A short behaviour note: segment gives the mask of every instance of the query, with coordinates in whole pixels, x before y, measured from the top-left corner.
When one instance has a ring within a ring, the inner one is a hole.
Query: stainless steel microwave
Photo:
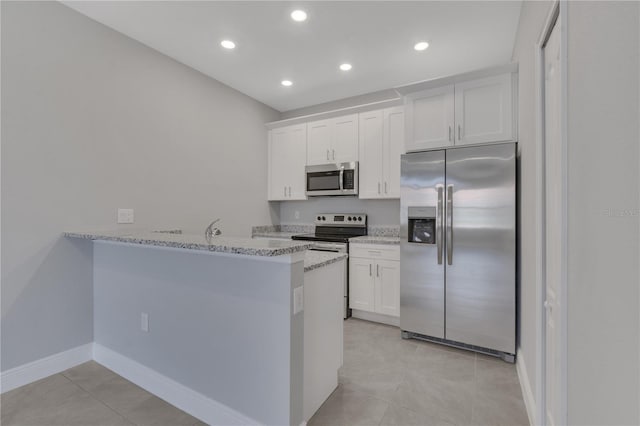
[[[306,166],[306,195],[310,197],[317,196],[335,196],[358,195],[358,162],[349,162],[345,163],[329,164],[320,165]]]

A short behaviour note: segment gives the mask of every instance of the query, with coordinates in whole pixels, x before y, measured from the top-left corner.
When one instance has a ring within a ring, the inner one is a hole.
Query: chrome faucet
[[[205,237],[208,241],[212,238],[216,236],[218,236],[222,234],[222,232],[218,227],[214,227],[215,224],[220,221],[220,217],[211,222],[208,226],[205,231]]]

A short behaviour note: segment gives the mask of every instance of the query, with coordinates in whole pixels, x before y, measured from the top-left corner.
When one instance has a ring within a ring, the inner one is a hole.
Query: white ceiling
[[[410,83],[510,62],[521,6],[521,1],[410,1],[353,1],[283,2],[261,1],[254,2],[184,1],[65,1],[66,5],[252,97],[280,111],[284,111],[389,88]],[[288,15],[297,8],[306,10],[309,18],[303,23],[294,22]],[[219,42],[227,38],[236,42],[237,48],[232,51],[221,48]],[[421,40],[429,41],[430,47],[422,52],[416,52],[412,45]],[[354,68],[348,72],[339,71],[338,67],[341,62],[350,62]],[[294,82],[292,87],[282,87],[279,82],[285,78]]]

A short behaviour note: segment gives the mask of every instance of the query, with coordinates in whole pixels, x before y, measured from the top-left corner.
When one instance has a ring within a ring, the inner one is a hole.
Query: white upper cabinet
[[[454,120],[454,85],[450,85],[407,95],[405,99],[406,111],[406,127],[407,131],[406,150],[411,151],[450,146],[454,144],[453,138]]]
[[[307,125],[298,125],[274,129],[269,131],[268,152],[268,200],[306,200],[305,189],[305,162],[307,151]]]
[[[512,74],[502,75],[456,84],[455,93],[456,145],[506,141],[513,140]]]
[[[318,121],[307,123],[307,152],[306,163],[310,165],[315,164],[325,164],[331,162],[331,135],[332,131],[331,124],[331,119]]]
[[[360,114],[359,118],[360,124],[359,135],[360,139],[359,146],[359,198],[363,199],[382,198],[382,187],[383,145],[384,130],[383,125],[383,111],[379,110]]]
[[[404,140],[404,107],[395,107],[382,110],[360,113],[359,118],[359,168],[359,199],[399,198],[400,186],[400,156],[403,152]]]
[[[407,132],[406,151],[415,151],[460,145],[510,141],[516,141],[514,105],[514,78],[512,72],[489,77],[466,81],[409,94],[405,97],[406,115],[405,123]]]
[[[401,155],[405,153],[404,147],[405,135],[404,107],[397,107],[384,109],[384,127],[383,150],[383,169],[384,191],[385,198],[400,198]]]
[[[358,114],[354,114],[345,116],[312,122],[308,123],[307,154],[307,164],[310,165],[358,161]]]

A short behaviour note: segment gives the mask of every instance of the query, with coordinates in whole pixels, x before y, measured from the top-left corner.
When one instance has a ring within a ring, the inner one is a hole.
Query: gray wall
[[[322,197],[303,201],[292,201],[280,202],[280,218],[281,224],[312,224],[317,213],[364,213],[368,214],[368,225],[399,225],[399,218],[400,204],[399,200],[361,200],[356,198],[346,197]],[[300,214],[296,220],[296,212]]]
[[[1,2],[2,14],[2,118],[2,219],[1,228],[2,258],[2,371],[92,341],[92,254],[90,244],[60,238],[64,229],[116,228],[116,208],[135,208],[136,228],[180,228],[200,233],[212,218],[222,217],[222,230],[229,235],[250,235],[250,225],[277,222],[279,210],[266,202],[266,133],[263,123],[280,118],[277,112],[56,2]]]
[[[174,380],[263,424],[280,425],[299,425],[303,420],[303,401],[304,311],[292,315],[292,290],[304,284],[304,269],[302,260],[292,264],[262,257],[245,257],[194,251],[124,245],[97,241],[94,251],[95,323],[95,342]],[[149,332],[140,331],[140,316],[143,311],[149,315]],[[220,424],[220,419],[203,418],[207,423]]]
[[[639,424],[639,307],[639,210],[640,206],[638,188],[640,177],[638,163],[640,134],[638,128],[639,106],[639,2],[568,2],[568,223],[568,412],[570,424],[588,425]]]
[[[518,147],[520,156],[519,171],[519,209],[520,213],[519,234],[519,275],[520,279],[519,320],[520,331],[518,356],[522,358],[527,368],[527,375],[531,386],[531,390],[535,398],[536,386],[536,255],[537,248],[536,233],[536,193],[538,189],[536,181],[536,120],[535,47],[551,8],[551,2],[538,2],[529,1],[523,2],[512,60],[519,63],[518,88],[519,105],[518,112],[519,142]]]

